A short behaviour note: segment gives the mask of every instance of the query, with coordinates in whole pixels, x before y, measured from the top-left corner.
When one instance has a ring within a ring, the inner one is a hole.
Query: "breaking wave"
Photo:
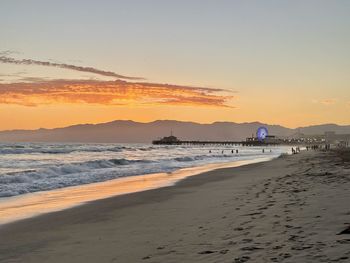
[[[50,190],[65,187],[105,181],[122,177],[164,172],[171,172],[179,169],[207,164],[252,159],[261,156],[261,149],[247,148],[239,150],[239,154],[233,153],[231,148],[225,147],[213,149],[209,147],[163,146],[124,144],[66,144],[24,143],[22,144],[0,144],[0,154],[2,158],[0,165],[0,197],[8,197],[33,192]],[[271,154],[278,155],[277,150]],[[270,154],[265,152],[265,156]]]

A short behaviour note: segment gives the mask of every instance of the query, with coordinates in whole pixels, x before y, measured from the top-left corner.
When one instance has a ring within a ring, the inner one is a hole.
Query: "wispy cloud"
[[[19,72],[11,74],[4,74],[0,73],[0,76],[3,77],[16,77],[18,78],[23,77],[21,76],[27,72],[22,71],[20,72]]]
[[[143,80],[143,78],[137,77],[133,77],[121,75],[111,71],[106,71],[98,69],[91,67],[76,66],[76,65],[62,63],[47,61],[42,61],[30,59],[17,59],[7,56],[12,53],[14,52],[10,51],[2,51],[4,52],[0,52],[0,62],[3,63],[19,65],[36,65],[43,66],[60,68],[72,70],[77,71],[97,74],[103,76],[114,77],[119,79],[134,80]]]
[[[331,99],[333,98],[329,99],[325,99],[321,101],[322,104],[327,105],[331,105],[335,104],[337,100],[335,99]]]
[[[47,80],[31,78],[34,82],[0,83],[0,104],[12,104],[28,106],[34,106],[47,104],[68,103],[111,105],[180,105],[201,106],[230,107],[229,102],[233,97],[230,91],[219,89],[200,87],[195,87],[166,84],[137,82],[129,82],[120,80],[110,81],[86,80]]]
[[[18,81],[10,83],[0,83],[0,104],[13,104],[27,106],[35,106],[39,105],[63,103],[114,105],[183,105],[200,106],[231,107],[228,102],[233,98],[232,91],[212,88],[184,86],[176,85],[145,82],[138,82],[144,78],[126,76],[115,73],[116,72],[102,70],[91,67],[85,67],[62,63],[53,60],[43,61],[28,59],[17,59],[12,57],[12,54],[19,54],[14,51],[9,50],[0,52],[0,63],[20,65],[37,65],[51,67],[62,68],[77,71],[97,74],[103,76],[113,77],[117,79],[113,81],[105,81],[93,79],[83,80],[51,79],[40,77],[21,76],[21,74],[12,74],[4,76],[6,77],[16,77]]]
[[[319,100],[315,99],[312,100],[313,103],[318,103],[328,106],[328,105],[332,105],[336,103],[337,101],[337,99],[331,98],[326,98],[328,99],[323,99]]]

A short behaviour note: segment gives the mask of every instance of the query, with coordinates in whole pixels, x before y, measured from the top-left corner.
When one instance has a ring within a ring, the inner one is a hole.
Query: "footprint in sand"
[[[242,247],[241,250],[244,251],[252,251],[264,249],[262,247],[252,246],[248,246],[246,247]]]
[[[234,259],[234,263],[242,263],[246,262],[251,258],[248,256],[241,256],[243,257],[239,257]]]
[[[210,254],[218,252],[216,251],[210,250],[206,250],[204,251],[198,252],[198,254]]]
[[[350,234],[350,226],[348,227],[337,234],[338,235]]]
[[[283,245],[277,245],[271,248],[274,250],[278,250],[283,248]]]
[[[253,239],[249,239],[245,238],[246,239],[242,239],[241,243],[249,243],[253,242]]]

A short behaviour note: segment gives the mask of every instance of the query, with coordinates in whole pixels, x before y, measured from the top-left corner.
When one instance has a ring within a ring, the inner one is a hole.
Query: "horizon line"
[[[181,120],[169,119],[156,119],[152,121],[139,121],[128,119],[116,119],[111,121],[92,123],[78,123],[65,126],[49,128],[42,127],[31,129],[20,129],[22,128],[12,129],[0,130],[0,132],[4,132],[25,131],[50,130],[70,128],[70,127],[86,125],[99,125],[106,124],[119,121],[122,122],[131,122],[143,124],[147,124],[159,121],[171,121],[185,123],[191,123],[203,125],[211,125],[217,123],[223,123],[244,124],[248,124],[259,123],[263,125],[275,126],[279,126],[285,128],[296,130],[297,129],[315,126],[330,125],[336,125],[341,127],[350,126],[350,123],[348,124],[328,123],[310,124],[306,126],[290,127],[279,124],[275,124],[265,123],[257,120],[253,121],[238,122],[232,121],[228,121],[220,120],[212,122],[201,122]]]

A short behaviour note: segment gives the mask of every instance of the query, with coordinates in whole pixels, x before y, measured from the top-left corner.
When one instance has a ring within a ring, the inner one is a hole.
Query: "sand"
[[[303,152],[296,155],[284,157],[268,162],[249,165],[243,167],[222,169],[206,173],[186,179],[174,186],[111,198],[90,203],[86,205],[17,222],[0,228],[0,262],[249,262],[350,262],[350,234],[339,234],[350,226],[350,169],[349,154],[345,152]]]

